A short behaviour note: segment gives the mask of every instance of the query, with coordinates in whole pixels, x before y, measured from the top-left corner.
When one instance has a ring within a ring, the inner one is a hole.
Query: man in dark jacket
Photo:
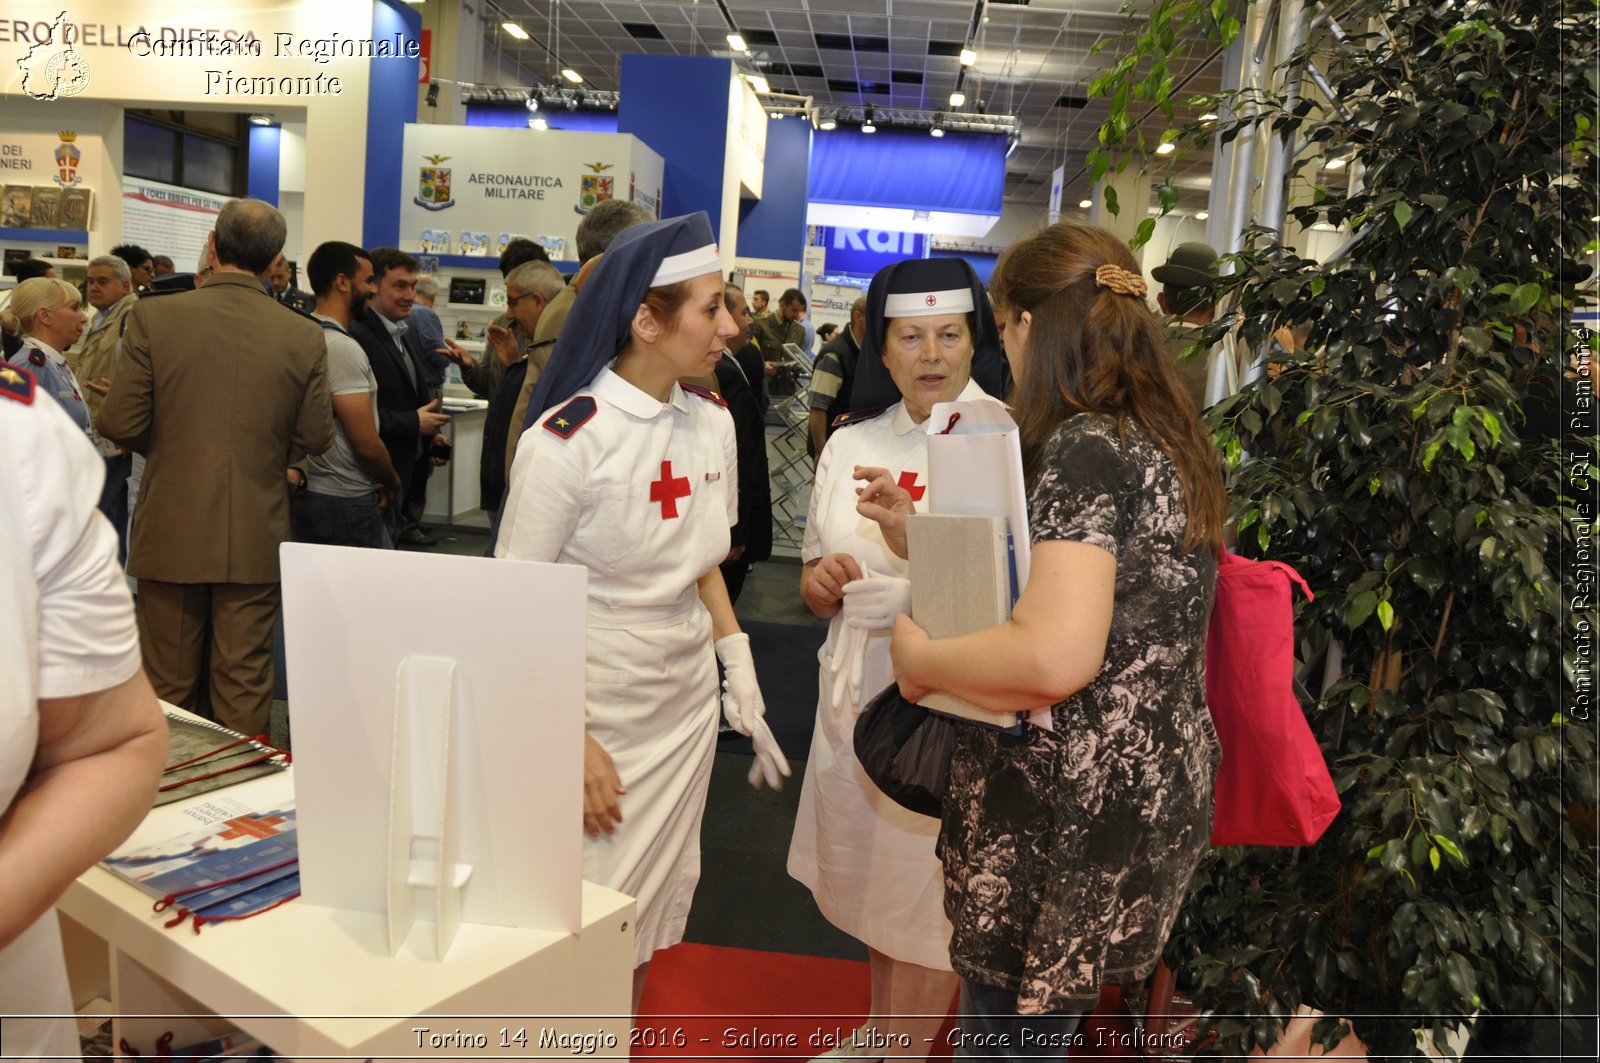
[[[440,400],[428,398],[427,379],[422,357],[406,325],[414,299],[418,263],[411,255],[393,248],[377,248],[370,251],[375,291],[362,318],[351,322],[350,333],[368,355],[377,383],[379,430],[404,491],[399,505],[391,505],[387,513],[399,542],[415,545],[433,545],[433,540],[419,528],[408,529],[408,535],[400,537],[398,525],[408,496],[416,492],[416,470],[419,460],[431,461],[431,447],[449,443],[439,430],[451,419],[439,411]]]

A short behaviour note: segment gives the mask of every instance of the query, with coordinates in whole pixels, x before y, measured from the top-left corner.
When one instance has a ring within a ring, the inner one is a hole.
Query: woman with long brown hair
[[[892,647],[897,680],[907,699],[942,690],[1000,714],[1050,705],[1050,728],[1029,726],[1022,735],[965,725],[952,760],[940,839],[953,966],[962,979],[962,1056],[992,1053],[1004,1033],[1004,1058],[1063,1059],[1073,1031],[1106,984],[1140,978],[1154,966],[1195,866],[1209,843],[1214,780],[1221,753],[1204,702],[1205,641],[1225,511],[1218,456],[1172,369],[1134,257],[1113,235],[1091,227],[1061,223],[1010,248],[989,281],[1016,385],[1012,399],[1020,430],[1034,544],[1030,580],[1007,624],[958,638],[932,640],[907,617],[898,618]],[[902,511],[910,502],[880,480],[867,494]]]

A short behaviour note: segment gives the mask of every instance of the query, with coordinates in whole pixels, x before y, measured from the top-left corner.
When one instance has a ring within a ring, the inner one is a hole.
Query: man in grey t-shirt
[[[322,244],[309,257],[307,272],[317,300],[315,317],[324,329],[329,383],[336,425],[334,443],[324,454],[310,459],[305,487],[292,500],[293,537],[297,541],[335,545],[393,548],[382,512],[396,504],[401,485],[386,447],[379,435],[375,376],[364,349],[347,332],[351,318],[360,315],[373,290],[371,262],[361,247],[335,241]]]

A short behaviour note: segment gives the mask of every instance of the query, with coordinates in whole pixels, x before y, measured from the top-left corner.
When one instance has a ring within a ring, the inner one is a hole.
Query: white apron
[[[847,635],[842,612],[833,616],[820,657],[817,717],[787,864],[790,874],[811,889],[820,911],[837,927],[894,959],[933,969],[951,970],[948,949],[951,928],[943,909],[943,871],[934,853],[940,822],[905,809],[887,797],[867,778],[854,754],[852,735],[855,719],[865,702],[893,681],[888,630],[871,633],[862,652],[860,638]],[[927,447],[924,432],[898,404],[873,419],[839,430],[830,438],[820,457],[802,554],[806,562],[837,552],[849,552],[863,569],[882,575],[906,575],[906,562],[890,553],[876,524],[855,513],[854,465],[885,467],[912,491],[919,511],[927,511]],[[856,701],[835,704],[835,674],[855,667],[854,653],[865,653]],[[960,400],[985,397],[977,385],[969,382]]]

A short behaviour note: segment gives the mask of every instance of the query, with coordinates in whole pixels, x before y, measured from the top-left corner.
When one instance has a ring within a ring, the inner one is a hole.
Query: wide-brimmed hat
[[[1156,267],[1151,272],[1151,276],[1159,283],[1178,288],[1202,287],[1215,281],[1218,276],[1217,269],[1218,253],[1210,246],[1202,242],[1186,242],[1173,249],[1166,263]]]

